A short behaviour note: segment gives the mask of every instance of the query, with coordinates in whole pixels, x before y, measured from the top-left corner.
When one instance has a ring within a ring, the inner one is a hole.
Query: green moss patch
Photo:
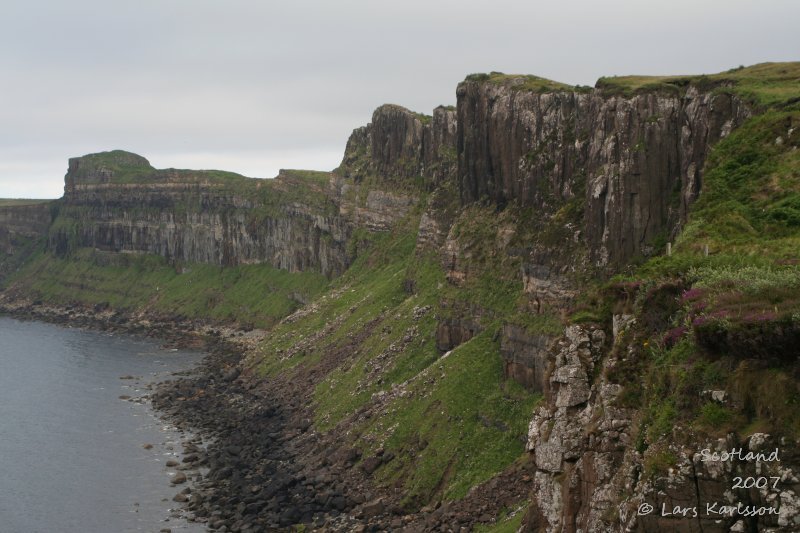
[[[203,318],[258,327],[269,327],[301,305],[301,301],[311,299],[327,285],[326,277],[315,273],[291,273],[265,265],[246,265],[225,268],[202,264],[183,265],[177,268],[159,256],[108,253],[87,249],[81,249],[69,257],[59,258],[43,252],[10,279],[12,289],[24,288],[26,293],[48,302],[59,303],[105,304],[117,309],[142,309],[194,318]]]

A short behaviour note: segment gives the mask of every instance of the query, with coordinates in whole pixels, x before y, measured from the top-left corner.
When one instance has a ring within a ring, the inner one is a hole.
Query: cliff
[[[458,86],[458,179],[463,204],[485,198],[502,206],[512,202],[551,214],[562,204],[577,195],[586,206],[583,230],[591,261],[599,267],[623,265],[636,254],[651,255],[656,238],[673,240],[701,188],[703,164],[712,146],[750,116],[750,107],[735,95],[692,85],[670,91],[656,91],[624,96],[609,94],[603,89],[527,88],[528,78],[496,74],[470,77]]]
[[[350,230],[346,222],[336,215],[336,205],[327,197],[329,176],[325,173],[303,173],[283,172],[274,180],[255,180],[228,173],[209,171],[156,170],[142,157],[119,151],[71,159],[65,181],[65,193],[59,216],[50,232],[48,246],[61,256],[78,247],[89,247],[116,252],[132,252],[157,254],[176,262],[232,265],[264,262],[289,271],[316,270],[328,275],[340,274],[348,264],[343,244]],[[306,203],[297,203],[299,197],[305,197]]]
[[[47,231],[52,221],[51,210],[51,201],[0,200],[0,244],[6,253],[11,253],[15,243],[27,238],[41,237]]]
[[[456,109],[441,106],[434,109],[432,116],[412,112],[400,106],[387,104],[376,109],[369,124],[354,131],[347,143],[343,160],[338,170],[344,176],[359,180],[370,176],[393,180],[407,181],[423,177],[427,188],[431,189],[454,176],[456,169]]]
[[[424,530],[499,525],[536,531],[793,531],[800,523],[796,342],[800,331],[800,189],[799,182],[800,65],[789,63],[759,65],[709,76],[601,78],[594,88],[569,86],[541,78],[494,73],[470,76],[457,87],[457,108],[439,107],[429,116],[384,104],[349,138],[341,166],[332,172],[283,171],[273,180],[258,180],[218,171],[156,170],[143,158],[120,150],[70,159],[63,199],[47,209],[56,219],[8,211],[6,233],[45,235],[46,245],[9,280],[4,296],[93,309],[121,309],[237,326],[266,328],[239,364],[235,380],[247,389],[291,391],[290,403],[301,415],[287,441],[294,451],[314,448],[306,479],[353,498],[328,495],[307,505],[338,526]],[[704,508],[712,503],[772,506],[777,515],[688,517],[637,515],[640,504]],[[756,451],[780,446],[782,463],[704,464],[697,452],[738,447]],[[273,499],[262,508],[220,510],[229,527],[247,519],[265,528],[294,518],[276,515]],[[253,499],[235,472],[216,471],[230,502]],[[781,479],[778,487],[733,490],[734,478],[765,474]],[[265,485],[286,481],[279,472],[258,471]]]
[[[34,200],[0,200],[0,281],[23,264],[33,251],[41,238],[48,230],[52,221],[53,202]]]

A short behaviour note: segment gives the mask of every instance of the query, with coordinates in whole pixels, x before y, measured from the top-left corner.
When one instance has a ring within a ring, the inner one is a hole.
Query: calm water
[[[0,531],[12,533],[159,531],[162,527],[178,531],[204,531],[200,526],[170,517],[170,509],[179,506],[170,500],[180,489],[170,486],[165,462],[180,450],[180,434],[157,419],[147,405],[121,400],[119,395],[142,396],[144,383],[168,378],[173,371],[189,368],[201,358],[195,353],[163,350],[153,341],[59,327],[35,322],[22,322],[0,316]],[[137,376],[137,380],[120,380],[127,375]],[[143,449],[145,442],[154,445],[150,450]]]

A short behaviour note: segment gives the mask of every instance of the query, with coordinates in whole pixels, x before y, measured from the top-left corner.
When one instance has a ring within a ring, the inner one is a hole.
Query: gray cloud
[[[554,2],[492,1],[306,1],[288,2],[173,0],[107,3],[94,0],[6,1],[0,7],[4,30],[0,35],[0,124],[0,196],[56,197],[61,193],[67,157],[118,147],[137,151],[161,167],[222,168],[260,177],[272,176],[282,167],[332,168],[337,165],[350,130],[368,121],[375,106],[391,101],[426,113],[440,103],[455,103],[455,85],[469,73],[494,70],[536,74],[571,83],[592,84],[600,75],[716,72],[741,64],[794,59],[800,45],[794,25],[800,17],[800,4],[792,0],[721,0],[657,2],[630,0]]]

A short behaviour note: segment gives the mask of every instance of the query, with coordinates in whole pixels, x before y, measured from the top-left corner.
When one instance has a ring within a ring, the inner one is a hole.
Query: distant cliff
[[[53,208],[53,202],[47,201],[34,201],[13,200],[9,201],[0,201],[0,282],[7,275],[23,264],[24,262],[36,248],[38,242],[47,232],[52,222]]]
[[[410,202],[400,195],[368,198],[364,206],[350,206],[358,199],[343,196],[344,192],[330,172],[283,171],[273,180],[250,179],[230,173],[215,171],[156,170],[142,157],[122,151],[114,151],[71,159],[65,181],[65,192],[58,218],[49,233],[48,247],[62,255],[79,246],[118,252],[154,253],[174,261],[228,265],[264,263],[293,272],[315,270],[329,276],[339,275],[349,263],[346,247],[348,237],[360,218],[374,219],[376,227],[404,213]]]
[[[11,252],[15,243],[22,239],[40,236],[47,231],[52,221],[51,216],[51,202],[45,201],[18,201],[4,205],[0,202],[0,244],[5,252]]]

